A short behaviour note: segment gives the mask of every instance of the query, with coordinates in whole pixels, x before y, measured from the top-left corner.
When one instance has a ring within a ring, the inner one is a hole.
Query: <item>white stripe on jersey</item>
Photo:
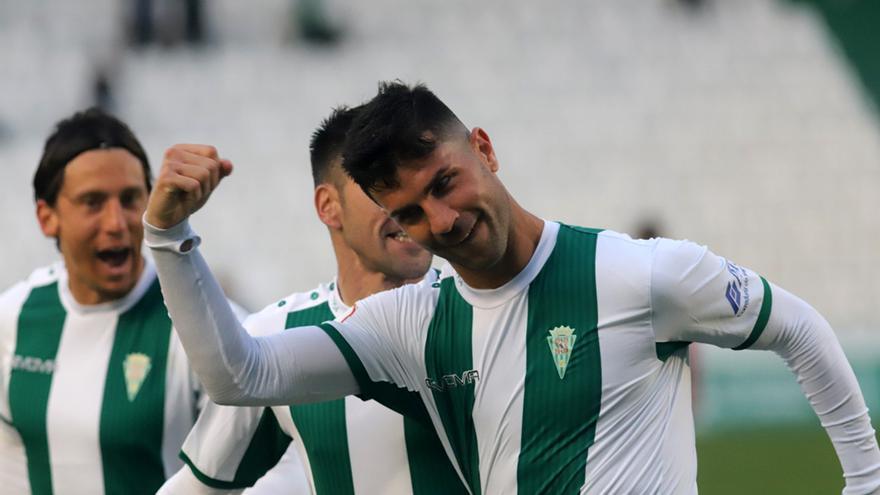
[[[105,379],[117,321],[117,314],[101,312],[76,316],[69,312],[65,321],[55,361],[56,365],[48,400],[46,425],[52,474],[53,493],[57,495],[91,493],[99,494],[104,491],[101,449],[99,443],[99,428]]]
[[[498,308],[484,309],[473,307],[473,326],[472,349],[474,368],[480,371],[480,386],[476,387],[473,414],[476,430],[480,464],[481,483],[486,493],[516,493],[517,464],[509,462],[498,462],[501,458],[514,453],[518,456],[521,437],[523,396],[526,365],[526,311],[510,313],[500,312]],[[510,303],[523,309],[527,303],[527,291],[523,291]],[[499,443],[495,439],[505,437],[509,450],[496,449]],[[491,331],[500,324],[505,328],[505,332]],[[499,321],[503,319],[509,319],[503,323]]]
[[[350,453],[352,477],[355,493],[373,494],[386,493],[411,493],[412,487],[404,433],[404,418],[374,401],[364,401],[354,396],[346,396],[345,401],[346,427]]]
[[[166,478],[170,477],[183,466],[179,455],[181,443],[191,429],[199,410],[203,410],[207,395],[201,394],[201,403],[196,402],[200,399],[194,395],[200,386],[191,371],[185,354],[176,331],[172,331],[169,341],[169,347],[167,357],[164,414],[163,437],[161,452]],[[192,411],[192,417],[186,416],[188,411]]]

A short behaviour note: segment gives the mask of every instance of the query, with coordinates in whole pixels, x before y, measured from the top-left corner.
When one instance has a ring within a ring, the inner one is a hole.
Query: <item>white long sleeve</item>
[[[771,350],[781,356],[792,371],[834,445],[846,479],[845,495],[860,495],[880,492],[880,452],[864,400],[855,376],[830,325],[815,309],[797,297],[767,282],[750,270],[736,265],[693,243],[662,240],[656,246],[652,289],[655,333],[659,342],[684,341],[708,343],[722,347]]]
[[[220,287],[197,248],[199,241],[186,222],[166,230],[158,229],[145,222],[145,244],[152,250],[165,302],[193,369],[199,377],[210,397],[219,404],[242,405],[281,405],[324,401],[359,393],[358,385],[345,360],[333,341],[319,327],[308,327],[263,338],[250,336],[235,316]]]
[[[778,287],[771,285],[773,293],[773,309],[764,335],[751,348],[771,350],[781,356],[792,371],[833,444],[841,464],[846,482],[843,495],[856,495],[876,493],[880,490],[880,450],[857,379],[832,329],[825,319],[807,303]]]

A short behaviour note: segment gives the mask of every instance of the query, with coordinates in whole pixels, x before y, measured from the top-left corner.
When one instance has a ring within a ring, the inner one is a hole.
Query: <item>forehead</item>
[[[146,179],[142,165],[139,159],[126,150],[121,148],[89,150],[80,154],[68,163],[64,170],[64,175],[61,190],[72,195],[87,191],[96,191],[100,190],[109,191],[140,187],[146,189]]]
[[[405,205],[418,202],[420,198],[428,194],[431,186],[434,181],[448,171],[454,171],[474,165],[472,156],[468,154],[469,148],[456,141],[446,141],[439,144],[430,154],[423,158],[401,161],[396,168],[397,187],[385,188],[377,191],[372,194],[382,206],[391,211]]]

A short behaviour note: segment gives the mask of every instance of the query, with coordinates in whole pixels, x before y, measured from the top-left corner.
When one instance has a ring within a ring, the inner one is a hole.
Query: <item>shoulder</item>
[[[20,281],[7,289],[0,294],[0,311],[4,312],[15,309],[22,304],[27,296],[33,289],[50,285],[59,281],[61,273],[65,270],[62,263],[56,263],[51,265],[35,269],[25,280]]]
[[[301,314],[309,312],[321,312],[323,317],[324,310],[329,313],[328,301],[333,288],[333,282],[321,284],[311,290],[292,293],[269,304],[259,311],[252,314],[244,321],[244,325],[252,335],[268,335],[279,333],[285,329],[285,323],[291,314]],[[326,318],[320,318],[323,322]]]
[[[625,274],[640,276],[649,273],[654,251],[658,243],[662,240],[658,238],[648,239],[634,239],[627,234],[611,230],[579,227],[561,224],[557,240],[557,246],[572,251],[579,257],[586,255],[591,255],[595,256],[597,272],[610,271],[620,276]]]
[[[52,265],[36,269],[24,280],[18,282],[0,293],[0,336],[4,342],[16,332],[18,318],[25,303],[33,290],[37,288],[50,286],[58,281],[63,268],[61,262]],[[1,342],[0,347],[4,347]]]
[[[689,311],[695,307],[704,306],[715,300],[714,296],[724,294],[723,287],[717,295],[713,289],[717,284],[727,281],[724,275],[730,262],[714,254],[705,246],[686,240],[660,239],[654,251],[651,274],[653,306],[656,312],[671,311]]]

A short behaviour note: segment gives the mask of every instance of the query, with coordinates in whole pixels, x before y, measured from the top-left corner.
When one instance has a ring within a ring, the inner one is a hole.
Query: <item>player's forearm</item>
[[[161,230],[145,225],[145,238],[154,255],[156,267],[168,309],[193,369],[199,377],[210,397],[219,404],[240,405],[282,405],[332,399],[357,392],[357,385],[343,358],[330,339],[318,328],[306,328],[265,338],[252,338],[238,321],[220,287],[197,248],[193,247],[183,254],[176,247],[195,236],[185,223],[172,229]]]
[[[880,453],[864,400],[855,376],[829,324],[807,303],[779,288],[773,286],[773,308],[765,335],[752,347],[772,350],[781,356],[796,375],[802,389],[831,439],[844,471],[846,482],[845,495],[876,493],[880,488]]]
[[[170,314],[191,364],[211,398],[218,403],[233,401],[240,398],[245,392],[239,382],[243,370],[249,367],[250,355],[254,353],[255,344],[241,326],[225,298],[221,289],[197,249],[183,255],[172,249],[190,236],[185,222],[174,229],[163,231],[147,226],[145,234],[148,246],[152,249],[163,294]]]

